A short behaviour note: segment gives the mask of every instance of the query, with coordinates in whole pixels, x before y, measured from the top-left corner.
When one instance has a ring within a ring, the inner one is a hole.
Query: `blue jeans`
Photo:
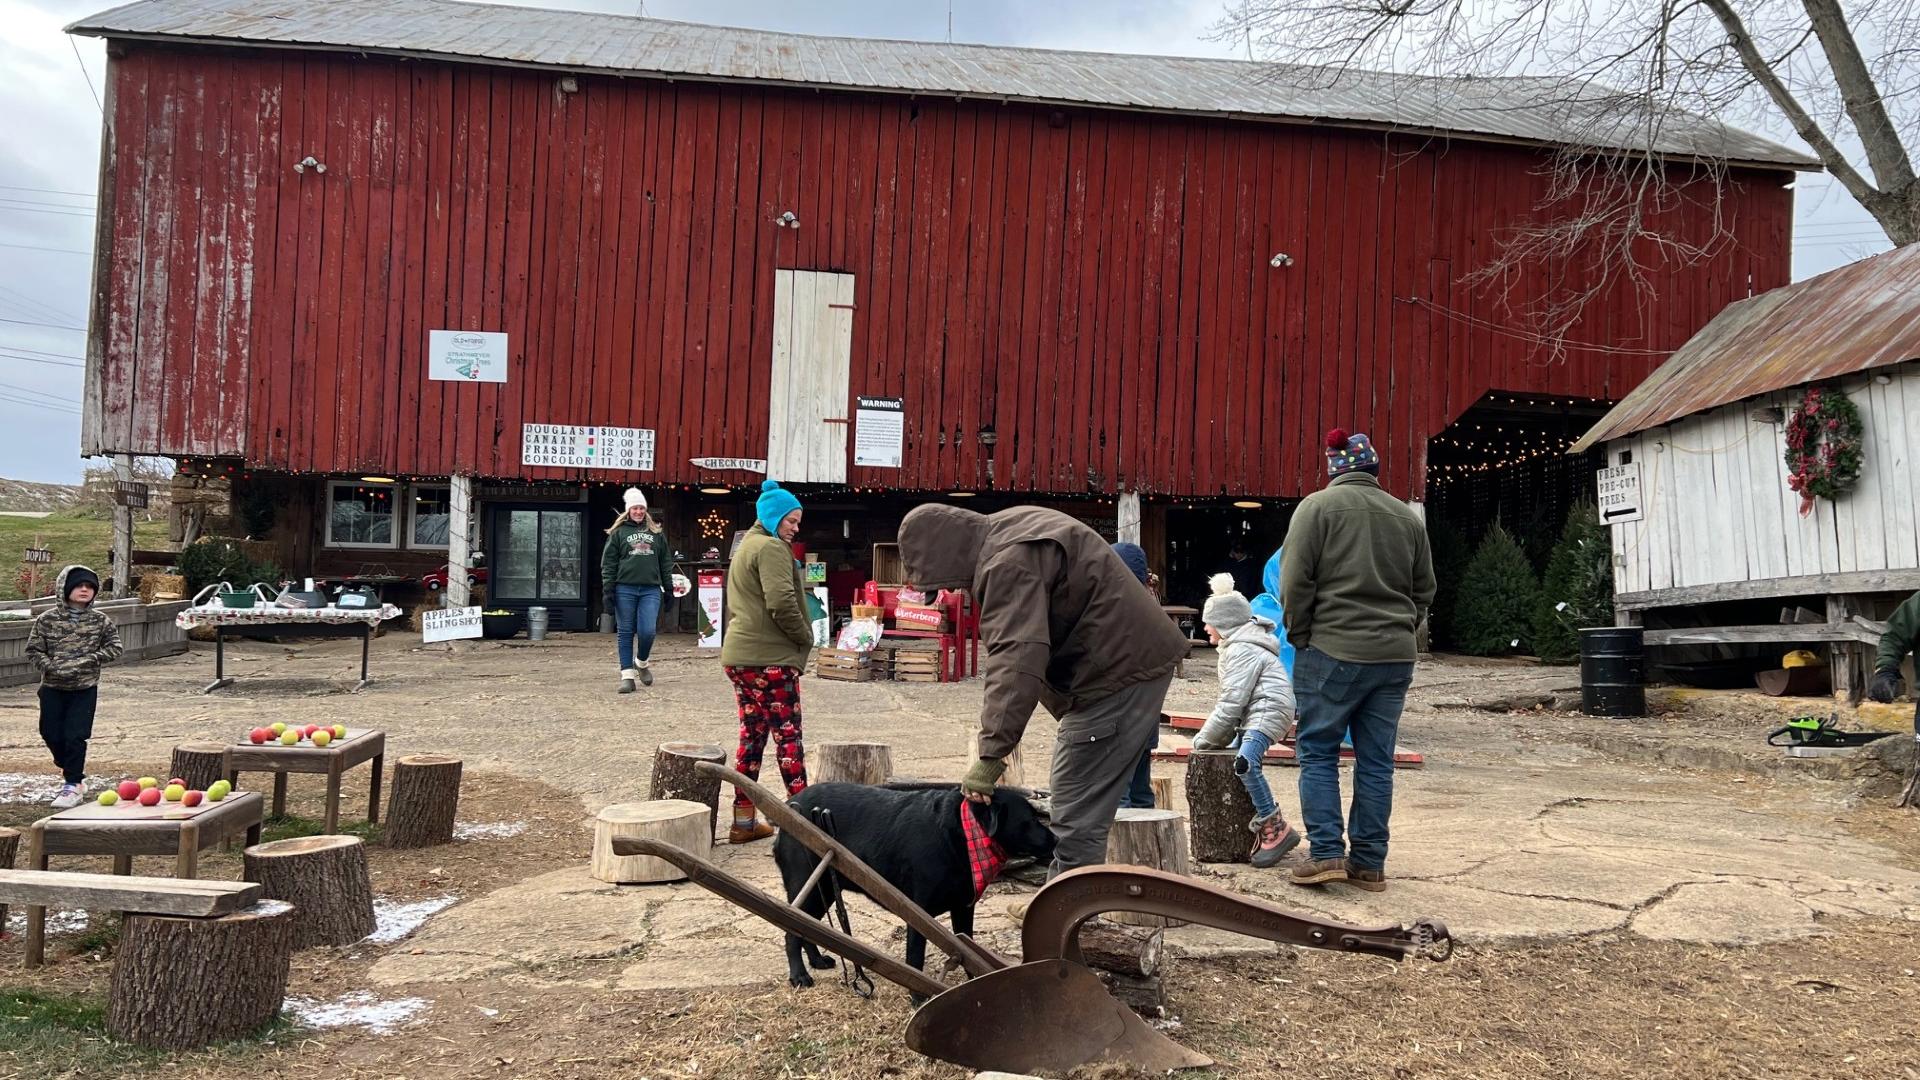
[[[634,667],[636,650],[641,663],[649,659],[656,635],[664,591],[661,586],[616,584],[613,589],[612,598],[617,628],[617,648],[619,664],[622,670]]]
[[[1155,803],[1151,785],[1151,754],[1158,741],[1158,729],[1137,764],[1127,790],[1120,801],[1120,808],[1154,808]]]
[[[1250,728],[1243,733],[1234,767],[1253,804],[1256,819],[1263,819],[1273,814],[1277,806],[1263,771],[1265,753],[1272,743],[1271,737],[1263,732]]]
[[[1413,674],[1413,663],[1360,664],[1340,661],[1310,647],[1297,654],[1294,680],[1299,719],[1295,745],[1300,767],[1299,787],[1302,815],[1314,861],[1347,857],[1351,868],[1382,871],[1387,856],[1397,729]],[[1355,750],[1354,787],[1349,820],[1343,824],[1340,804],[1339,755],[1343,732],[1350,735]]]

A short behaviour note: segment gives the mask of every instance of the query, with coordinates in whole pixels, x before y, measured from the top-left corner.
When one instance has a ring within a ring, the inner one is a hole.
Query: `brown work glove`
[[[980,802],[990,801],[999,779],[1005,770],[1005,763],[998,759],[979,758],[961,782],[962,793],[971,801]]]

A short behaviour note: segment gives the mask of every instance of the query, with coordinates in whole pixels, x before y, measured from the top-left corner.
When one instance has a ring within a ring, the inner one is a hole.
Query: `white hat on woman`
[[[637,488],[629,488],[624,491],[624,507],[629,510],[635,507],[647,508],[648,503],[642,492]]]

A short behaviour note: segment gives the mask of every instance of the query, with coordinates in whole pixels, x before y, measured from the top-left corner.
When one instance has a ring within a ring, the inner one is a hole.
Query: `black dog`
[[[955,934],[972,935],[975,898],[971,866],[960,816],[962,797],[958,790],[897,790],[857,784],[826,783],[809,786],[788,805],[817,824],[816,808],[830,811],[834,838],[932,917],[948,913]],[[969,804],[968,811],[1009,856],[1051,859],[1056,840],[1028,800],[1001,789],[989,805]],[[812,917],[823,917],[833,897],[823,884],[805,898],[796,897],[820,859],[784,830],[775,841],[774,854],[787,896]],[[788,933],[786,944],[791,986],[813,986],[813,978],[801,964],[802,948],[814,969],[834,967],[813,943]],[[921,933],[908,927],[905,962],[913,968],[923,969],[927,941]],[[865,892],[842,876],[839,880],[851,891]]]

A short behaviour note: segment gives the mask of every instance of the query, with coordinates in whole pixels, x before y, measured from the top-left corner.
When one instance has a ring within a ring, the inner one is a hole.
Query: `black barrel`
[[[1640,717],[1646,714],[1644,679],[1644,636],[1642,627],[1604,627],[1580,629],[1582,702],[1583,714],[1605,717]]]

